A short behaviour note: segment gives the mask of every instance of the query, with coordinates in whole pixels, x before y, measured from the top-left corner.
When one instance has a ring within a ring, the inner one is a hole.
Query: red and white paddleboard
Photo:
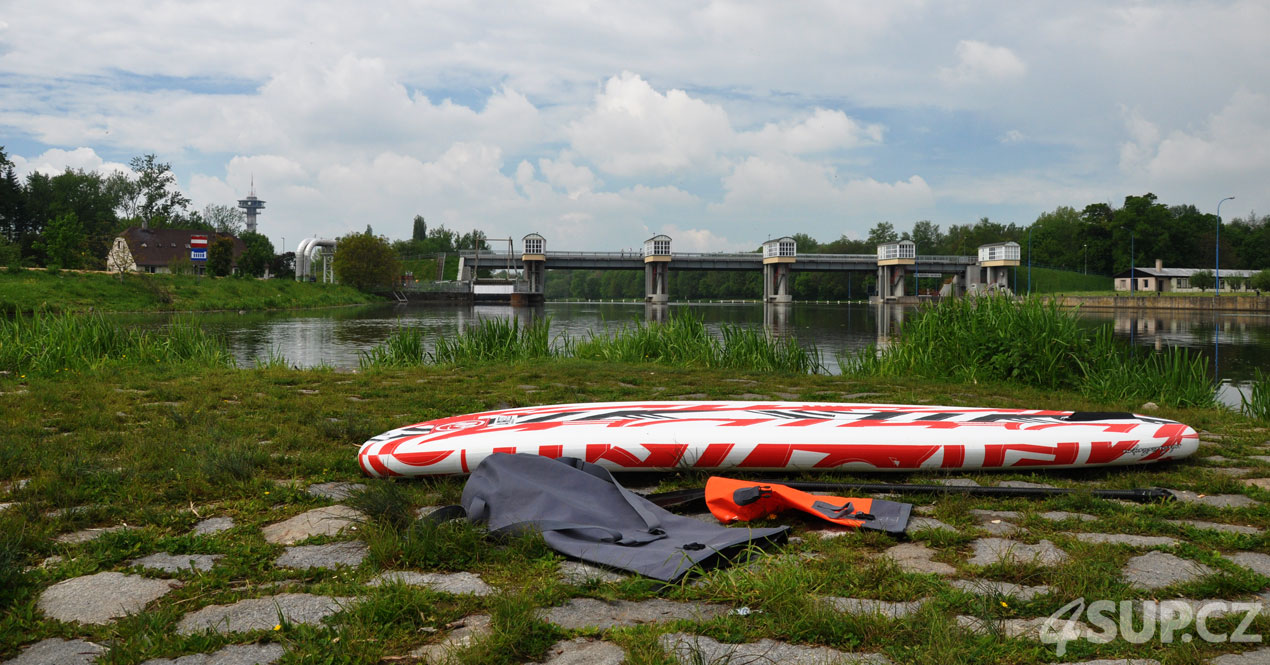
[[[669,401],[565,404],[516,408],[443,418],[388,431],[362,444],[357,458],[365,474],[378,477],[459,474],[471,472],[487,455],[500,452],[575,457],[616,471],[635,470],[711,469],[879,471],[1072,468],[1143,464],[1188,457],[1198,448],[1198,436],[1191,427],[1174,421],[1133,414],[903,405],[733,401]]]

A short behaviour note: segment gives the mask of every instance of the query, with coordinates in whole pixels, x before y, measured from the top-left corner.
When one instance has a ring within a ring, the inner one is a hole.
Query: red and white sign
[[[190,239],[190,245],[191,249],[200,248],[205,250],[208,246],[208,235],[192,235]]]

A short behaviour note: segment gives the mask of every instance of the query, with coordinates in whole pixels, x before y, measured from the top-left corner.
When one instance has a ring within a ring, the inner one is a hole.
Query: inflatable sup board
[[[415,424],[378,435],[362,445],[357,458],[364,473],[374,477],[466,474],[493,452],[577,457],[611,470],[740,469],[763,471],[839,470],[868,472],[883,471],[1003,469],[1059,469],[1142,464],[1188,457],[1198,448],[1198,436],[1191,427],[1174,421],[1126,413],[1081,412],[904,405],[735,401],[664,401],[566,404],[515,408],[456,416]]]

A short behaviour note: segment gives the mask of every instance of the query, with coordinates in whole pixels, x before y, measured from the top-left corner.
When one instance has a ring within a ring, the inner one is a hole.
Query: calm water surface
[[[204,326],[225,335],[240,366],[251,366],[255,359],[279,354],[296,367],[330,366],[339,369],[356,369],[361,353],[383,342],[393,329],[401,325],[420,326],[430,333],[446,334],[479,319],[515,317],[523,322],[545,317],[550,320],[551,334],[579,338],[647,320],[662,320],[676,312],[690,310],[716,332],[723,323],[747,326],[764,326],[778,336],[792,336],[819,349],[829,371],[837,372],[836,356],[890,341],[913,308],[859,304],[801,304],[765,307],[759,304],[674,304],[659,307],[617,303],[550,303],[532,308],[486,305],[451,306],[390,304],[314,311],[198,315]],[[1083,310],[1080,315],[1086,326],[1111,326],[1117,336],[1131,342],[1144,353],[1177,346],[1195,349],[1208,356],[1223,382],[1243,383],[1252,377],[1255,368],[1270,369],[1270,317],[1199,312]]]

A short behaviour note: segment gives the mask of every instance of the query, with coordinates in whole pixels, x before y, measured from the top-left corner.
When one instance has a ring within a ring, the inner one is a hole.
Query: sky
[[[414,215],[461,232],[479,228],[491,239],[542,233],[550,250],[615,250],[640,247],[652,234],[670,234],[675,252],[752,250],[765,240],[801,232],[823,241],[863,237],[880,221],[904,231],[921,219],[946,227],[988,219],[1027,225],[1043,212],[1153,192],[1166,204],[1191,204],[1213,213],[1224,196],[1223,219],[1270,211],[1270,4],[1263,0],[1215,2],[808,0],[803,2],[584,1],[548,0],[521,3],[283,0],[265,2],[0,0],[0,144],[21,173],[124,169],[132,157],[152,153],[171,166],[193,207],[234,204],[252,189],[266,202],[258,230],[291,250],[305,237],[333,238],[368,227],[391,239],[410,237]]]

